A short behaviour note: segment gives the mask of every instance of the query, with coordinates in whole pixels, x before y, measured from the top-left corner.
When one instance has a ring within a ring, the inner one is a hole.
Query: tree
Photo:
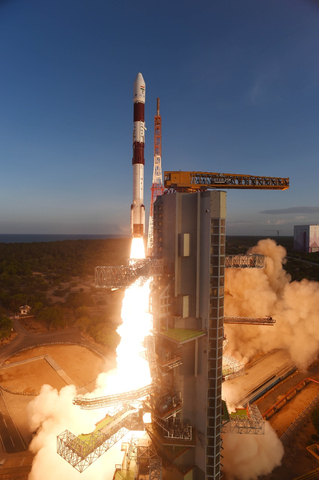
[[[39,302],[34,302],[34,304],[32,308],[32,313],[34,314],[38,314],[41,310],[43,307],[43,303],[38,301]]]
[[[38,318],[45,323],[45,324],[49,330],[54,329],[63,328],[65,325],[64,316],[62,308],[58,306],[53,306],[55,307],[47,307],[43,309],[40,313]]]
[[[76,308],[86,306],[93,306],[94,302],[90,294],[83,292],[76,292],[74,293],[70,293],[67,300],[67,303],[74,308]]]
[[[2,314],[1,316],[0,314],[0,337],[1,339],[9,337],[11,333],[13,325],[12,322],[12,320],[6,316]]]
[[[86,332],[88,329],[90,325],[90,318],[86,316],[81,316],[83,317],[78,318],[75,323],[76,326],[79,326],[82,332]]]
[[[90,312],[90,308],[88,307],[83,306],[79,307],[75,310],[75,317],[77,318],[86,317],[90,318],[91,314]]]

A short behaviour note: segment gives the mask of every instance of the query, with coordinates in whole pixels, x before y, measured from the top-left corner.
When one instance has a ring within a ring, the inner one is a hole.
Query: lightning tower
[[[150,207],[149,224],[148,237],[147,252],[147,256],[151,256],[153,248],[153,222],[154,202],[156,201],[157,197],[163,194],[164,190],[162,174],[161,158],[162,154],[162,125],[160,113],[160,100],[161,99],[157,98],[157,114],[154,118],[154,161],[153,176],[151,190],[151,200]]]

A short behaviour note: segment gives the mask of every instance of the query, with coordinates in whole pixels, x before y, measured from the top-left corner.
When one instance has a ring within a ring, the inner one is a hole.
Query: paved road
[[[27,447],[26,446],[21,436],[14,423],[8,410],[1,391],[0,389],[0,437],[2,445],[4,449],[8,453],[12,453],[25,451]]]
[[[36,347],[44,344],[57,342],[66,343],[77,343],[93,349],[104,357],[106,353],[104,349],[88,339],[81,334],[79,328],[74,328],[42,334],[32,333],[26,330],[17,320],[13,320],[13,326],[18,334],[15,339],[8,344],[0,347],[0,365],[9,356],[23,349],[31,347]]]
[[[26,348],[35,347],[45,344],[53,343],[57,342],[62,343],[76,343],[90,348],[105,357],[105,350],[88,339],[81,334],[78,328],[69,329],[42,334],[32,333],[26,330],[17,320],[13,320],[13,325],[18,335],[8,344],[0,347],[0,365],[10,356],[19,351]],[[7,453],[20,452],[25,451],[27,448],[22,438],[13,421],[0,389],[0,440],[4,449]]]

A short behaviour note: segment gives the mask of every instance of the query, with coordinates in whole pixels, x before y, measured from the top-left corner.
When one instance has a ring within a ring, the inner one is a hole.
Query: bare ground
[[[48,384],[59,390],[67,384],[48,363],[45,359],[36,359],[32,362],[16,366],[6,369],[0,367],[0,381],[4,388],[23,393],[20,396],[3,391],[4,398],[6,402],[11,415],[25,442],[29,444],[31,440],[31,433],[28,426],[27,417],[27,405],[36,397],[27,395],[38,392],[43,384]],[[86,384],[85,388],[90,391],[94,390],[95,380],[99,373],[106,371],[106,367],[105,360],[101,357],[84,347],[73,345],[68,346],[64,345],[49,345],[27,350],[10,357],[5,363],[7,365],[27,359],[31,359],[43,355],[49,355],[66,373],[74,382],[76,386]],[[21,462],[21,455],[15,454],[9,455],[0,447],[0,458],[10,458],[12,463],[16,466]],[[4,467],[8,465],[7,460],[4,465],[0,469],[0,478],[3,478],[2,474]],[[30,456],[27,451],[24,456]],[[17,476],[11,478],[21,478]]]

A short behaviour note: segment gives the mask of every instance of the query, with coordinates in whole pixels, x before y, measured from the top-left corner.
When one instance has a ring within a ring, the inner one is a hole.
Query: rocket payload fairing
[[[145,134],[144,105],[145,107],[145,84],[144,79],[141,73],[138,73],[134,82],[133,93],[134,111],[133,144],[133,157],[132,161],[133,167],[133,202],[131,206],[131,234],[135,237],[143,236],[145,232],[145,216],[144,195],[144,167],[145,161],[144,156]]]

